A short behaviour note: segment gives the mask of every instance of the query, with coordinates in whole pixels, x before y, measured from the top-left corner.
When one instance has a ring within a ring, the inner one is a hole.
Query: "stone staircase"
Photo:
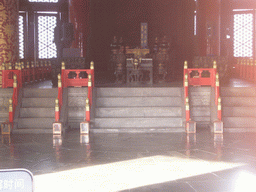
[[[78,129],[80,128],[80,124],[83,120],[84,122],[85,114],[85,103],[87,96],[88,92],[88,88],[87,87],[83,87],[81,88],[68,88],[68,123],[69,127],[73,129],[73,128]]]
[[[256,130],[256,87],[222,87],[221,89],[222,105],[222,117],[224,129],[225,132],[255,132]]]
[[[191,119],[196,122],[198,128],[207,128],[210,126],[211,122],[211,87],[198,87],[194,86],[196,87],[190,87],[189,89],[190,107],[190,111]]]
[[[183,88],[179,87],[149,88],[141,88],[96,88],[95,95],[96,95],[94,112],[95,118],[93,119],[91,131],[98,132],[139,132],[184,132],[184,109]]]
[[[26,88],[22,89],[22,97],[21,102],[19,108],[19,114],[16,114],[17,118],[15,120],[15,125],[13,133],[52,133],[52,125],[55,120],[55,99],[57,98],[58,92],[58,88],[48,89]]]

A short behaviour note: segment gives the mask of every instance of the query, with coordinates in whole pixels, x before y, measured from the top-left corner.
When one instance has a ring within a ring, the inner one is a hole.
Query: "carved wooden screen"
[[[238,11],[234,11],[234,37],[233,35],[234,40],[233,43],[234,57],[253,57],[254,38],[253,33],[254,35],[254,15],[252,11],[251,10],[247,11],[242,11],[236,10]]]
[[[54,28],[56,27],[57,23],[57,13],[55,14],[38,14],[37,19],[38,23],[38,29],[37,27],[38,33],[37,31],[38,39],[38,58],[41,59],[46,59],[57,58],[57,50],[56,45],[54,42]]]

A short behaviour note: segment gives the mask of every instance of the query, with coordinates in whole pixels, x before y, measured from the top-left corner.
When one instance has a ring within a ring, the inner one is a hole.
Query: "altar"
[[[169,57],[169,44],[165,35],[162,39],[160,44],[158,43],[158,39],[156,38],[153,49],[151,51],[148,47],[148,31],[147,23],[141,23],[141,42],[140,46],[133,46],[132,49],[130,45],[125,45],[121,36],[119,43],[115,35],[111,47],[111,52],[112,50],[111,59],[111,70],[115,76],[115,82],[119,84],[125,83],[132,84],[134,83],[153,84],[153,82],[165,82],[168,73]]]
[[[153,84],[153,60],[150,58],[142,58],[136,61],[136,59],[131,58],[127,58],[126,61],[126,83],[142,83]],[[138,62],[137,64],[135,63]]]

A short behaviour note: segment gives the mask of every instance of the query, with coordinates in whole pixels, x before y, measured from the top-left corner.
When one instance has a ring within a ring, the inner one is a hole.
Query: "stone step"
[[[114,108],[96,108],[95,111],[95,116],[98,117],[160,117],[158,116],[165,117],[181,117],[182,115],[182,108],[180,107],[118,107]]]
[[[0,97],[3,96],[8,95],[12,95],[13,93],[13,88],[3,88],[5,89],[0,89]]]
[[[256,108],[256,97],[222,97],[222,106],[224,107],[228,106],[226,107],[250,107],[255,106]]]
[[[167,127],[182,127],[183,125],[183,123],[182,118],[172,117],[173,118],[167,117],[169,118],[159,117],[152,117],[150,118],[95,118],[93,127],[108,128],[118,128],[131,127],[135,128],[148,127],[154,128]]]
[[[158,96],[166,96],[170,97],[173,96],[178,97],[182,95],[182,90],[184,89],[179,87],[175,87],[151,88],[144,88],[140,87],[136,88],[133,87],[129,88],[98,88],[96,89],[97,95],[97,97],[138,97]]]
[[[191,120],[195,121],[197,124],[210,124],[211,122],[211,118],[208,116],[204,117],[200,116],[194,116],[196,117],[192,116],[191,115]]]
[[[19,118],[18,121],[18,128],[33,128],[31,129],[35,128],[35,129],[39,128],[52,129],[53,124],[55,121],[55,119],[53,118]]]
[[[68,105],[69,109],[71,107],[84,107],[85,109],[86,99],[87,97],[86,96],[82,97],[81,96],[77,97],[73,97],[69,96],[68,99]]]
[[[225,127],[224,132],[239,133],[247,132],[251,132],[255,133],[256,131],[256,127],[252,127],[251,129],[251,127],[243,128],[231,128]]]
[[[221,87],[220,90],[220,95],[223,97],[248,97],[253,96],[251,97],[256,97],[256,87]]]
[[[24,88],[23,91],[23,98],[42,98],[42,97],[46,98],[48,97],[57,98],[58,94],[58,88],[45,89],[31,88]]]
[[[190,105],[193,106],[208,106],[210,105],[211,97],[210,95],[212,94],[209,92],[191,92],[190,94],[189,92]]]
[[[222,120],[223,120],[223,124],[224,128],[249,128],[256,127],[256,118],[254,117],[223,117]]]
[[[41,118],[55,118],[55,112],[54,108],[21,108],[20,111],[20,117],[23,118],[32,118],[36,117]]]
[[[222,106],[222,116],[225,117],[256,117],[256,107],[228,107],[224,106],[223,108]]]
[[[50,129],[46,128],[48,129],[44,128],[20,128],[18,129],[13,129],[12,132],[14,134],[53,134],[53,130],[52,128]]]
[[[170,133],[180,133],[185,132],[185,128],[183,127],[163,127],[159,128],[145,127],[136,128],[132,127],[122,128],[99,128],[95,127],[97,128],[90,129],[90,132],[97,133],[165,133],[163,132]]]
[[[211,115],[211,111],[210,106],[191,106],[190,108],[190,112],[191,116],[195,117],[202,116],[202,117],[206,116],[206,117]]]
[[[79,88],[75,88],[69,87],[68,90],[68,96],[71,97],[87,97],[88,93],[88,88],[86,87]]]
[[[30,108],[28,107],[35,108],[54,108],[55,106],[55,99],[57,98],[24,98],[22,99],[22,103],[21,107],[24,108]]]
[[[197,92],[201,93],[206,92],[211,92],[211,89],[213,89],[209,86],[191,86],[190,88],[189,86],[189,91],[192,92]]]
[[[150,106],[155,107],[173,107],[180,106],[182,105],[182,101],[181,97],[106,97],[104,98],[97,98],[96,101],[96,107],[123,107],[127,106],[132,107],[146,107]]]

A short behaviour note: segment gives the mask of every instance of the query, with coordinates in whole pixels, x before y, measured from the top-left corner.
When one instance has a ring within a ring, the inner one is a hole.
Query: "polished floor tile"
[[[30,170],[34,175],[36,182],[36,191],[47,190],[40,182],[43,178],[62,178],[69,174],[78,175],[74,178],[66,179],[65,183],[75,183],[83,185],[87,180],[78,179],[83,175],[90,178],[92,182],[96,182],[97,186],[90,186],[90,190],[99,191],[241,191],[243,184],[246,189],[254,183],[256,176],[256,150],[255,146],[256,142],[256,133],[225,133],[222,135],[215,135],[206,130],[201,129],[195,134],[175,133],[149,133],[91,134],[88,136],[80,137],[78,130],[70,131],[59,137],[55,137],[49,134],[30,134],[5,136],[1,134],[0,141],[0,169],[24,168]],[[107,178],[112,178],[111,183]],[[116,186],[111,189],[111,185]]]

